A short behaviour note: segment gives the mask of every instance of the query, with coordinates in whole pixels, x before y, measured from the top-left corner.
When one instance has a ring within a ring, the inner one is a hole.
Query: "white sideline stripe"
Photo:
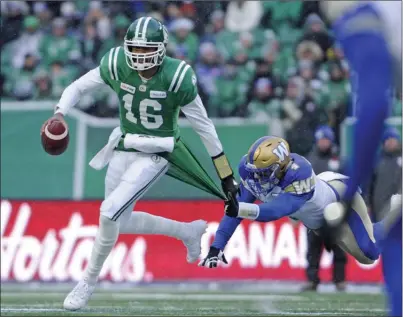
[[[50,139],[56,141],[64,139],[67,135],[68,133],[68,129],[65,129],[65,130],[62,134],[58,135],[52,134],[48,129],[48,125],[46,125],[44,131],[46,136]]]

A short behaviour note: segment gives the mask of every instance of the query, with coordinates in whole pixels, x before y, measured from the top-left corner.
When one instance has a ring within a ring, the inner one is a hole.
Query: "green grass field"
[[[150,288],[100,289],[95,292],[87,308],[77,312],[68,312],[63,310],[62,304],[68,289],[49,288],[41,289],[19,288],[15,289],[2,286],[1,299],[1,316],[71,316],[75,315],[96,316],[225,316],[306,316],[310,315],[323,316],[386,316],[383,294],[331,293],[310,293],[306,294],[279,292],[275,293],[259,290],[252,292],[241,292],[235,289],[228,291],[191,290],[162,288]]]

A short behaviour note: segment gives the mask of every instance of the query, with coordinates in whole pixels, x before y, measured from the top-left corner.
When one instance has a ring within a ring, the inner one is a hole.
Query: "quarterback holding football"
[[[176,238],[182,240],[187,249],[187,262],[196,261],[200,254],[200,240],[207,226],[206,221],[200,220],[189,223],[184,223],[156,216],[143,212],[133,212],[134,206],[144,193],[149,189],[165,174],[187,183],[228,201],[229,204],[237,204],[235,197],[238,188],[233,176],[233,172],[226,157],[212,121],[208,117],[197,90],[196,77],[191,67],[183,61],[166,56],[166,46],[168,42],[168,33],[165,26],[159,21],[151,17],[141,17],[133,22],[128,29],[122,46],[113,48],[103,56],[99,66],[82,76],[65,89],[56,107],[55,115],[48,122],[60,121],[67,127],[63,118],[79,100],[81,95],[92,89],[102,89],[109,86],[117,93],[120,101],[120,126],[114,129],[107,144],[93,159],[90,164],[95,170],[108,166],[105,182],[105,198],[100,207],[99,226],[90,258],[84,277],[68,295],[64,302],[64,309],[75,310],[85,307],[94,289],[102,267],[120,233],[133,234],[159,234]],[[222,185],[223,193],[216,185],[180,137],[178,118],[180,110],[184,113],[194,129],[199,135],[213,161]]]

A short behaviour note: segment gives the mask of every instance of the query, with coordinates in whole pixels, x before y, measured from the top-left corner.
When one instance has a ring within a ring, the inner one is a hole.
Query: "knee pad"
[[[106,198],[102,203],[100,208],[101,216],[103,215],[104,216],[110,219],[111,219],[116,211],[114,207],[114,204],[113,199],[109,198]]]

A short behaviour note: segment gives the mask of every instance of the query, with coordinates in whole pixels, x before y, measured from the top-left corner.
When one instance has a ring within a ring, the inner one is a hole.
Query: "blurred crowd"
[[[131,22],[139,16],[150,15],[165,23],[169,31],[168,55],[185,60],[192,65],[198,77],[199,92],[211,117],[245,117],[268,123],[272,126],[272,132],[287,138],[297,153],[308,154],[314,142],[314,131],[320,124],[327,124],[336,132],[335,143],[339,143],[339,126],[348,113],[351,88],[349,82],[350,71],[341,49],[334,39],[322,15],[317,1],[158,1],[121,1],[117,2],[97,1],[49,1],[45,2],[11,1],[1,1],[1,70],[0,87],[3,98],[22,100],[33,100],[58,99],[66,86],[83,73],[97,66],[102,56],[111,48],[122,44],[125,33]],[[78,106],[90,114],[106,117],[118,115],[118,100],[111,90],[107,89],[83,97]],[[396,96],[392,115],[401,116],[401,96]]]

